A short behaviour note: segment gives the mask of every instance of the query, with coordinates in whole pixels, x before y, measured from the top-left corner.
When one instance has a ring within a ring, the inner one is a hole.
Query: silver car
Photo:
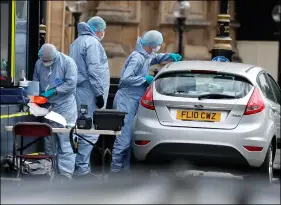
[[[133,140],[133,156],[137,161],[170,160],[182,158],[196,162],[220,162],[238,167],[256,168],[257,172],[271,181],[273,176],[272,171],[276,150],[280,148],[280,88],[273,78],[262,68],[256,66],[244,64],[206,61],[183,61],[167,64],[157,75],[153,83],[142,98],[134,123]]]

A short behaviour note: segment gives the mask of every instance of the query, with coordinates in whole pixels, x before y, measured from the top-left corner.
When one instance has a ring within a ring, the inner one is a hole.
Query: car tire
[[[274,157],[273,154],[274,152],[272,144],[270,144],[264,161],[260,168],[257,171],[257,176],[261,179],[267,183],[272,184],[273,180],[273,161]]]

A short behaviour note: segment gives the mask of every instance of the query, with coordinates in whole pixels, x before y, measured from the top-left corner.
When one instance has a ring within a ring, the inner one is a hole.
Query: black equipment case
[[[113,109],[98,109],[94,112],[93,119],[93,124],[95,129],[98,130],[106,130],[121,131],[121,130],[124,125],[124,121],[126,113]]]

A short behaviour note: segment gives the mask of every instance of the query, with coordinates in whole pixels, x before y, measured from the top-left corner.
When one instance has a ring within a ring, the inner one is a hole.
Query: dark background
[[[236,14],[235,19],[241,24],[237,31],[237,40],[242,40],[265,41],[278,41],[279,38],[277,34],[279,28],[272,18],[272,11],[275,5],[280,4],[281,2],[280,0],[236,0]]]

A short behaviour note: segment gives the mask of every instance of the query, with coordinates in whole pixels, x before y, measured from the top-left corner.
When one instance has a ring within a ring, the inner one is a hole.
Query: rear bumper
[[[231,166],[248,167],[250,166],[247,160],[235,149],[231,147],[216,145],[195,144],[187,143],[160,143],[150,150],[145,159],[146,161],[155,163],[162,162],[166,160],[183,159],[193,162],[206,165],[223,165],[230,166],[229,162],[231,162]]]
[[[255,124],[248,126],[239,125],[236,129],[231,130],[209,129],[186,128],[162,126],[158,121],[155,114],[155,118],[151,116],[150,119],[141,119],[137,117],[135,121],[133,136],[133,153],[136,159],[141,161],[146,160],[174,159],[183,158],[202,161],[203,160],[209,162],[212,160],[216,162],[220,161],[224,163],[250,166],[253,167],[257,167],[261,166],[265,158],[271,139],[268,128],[269,126],[267,123]],[[264,147],[264,149],[260,152],[249,152],[242,146],[247,146],[245,145]],[[134,140],[149,140],[150,143],[144,146],[139,146],[134,144]],[[150,115],[154,115],[152,110]]]

